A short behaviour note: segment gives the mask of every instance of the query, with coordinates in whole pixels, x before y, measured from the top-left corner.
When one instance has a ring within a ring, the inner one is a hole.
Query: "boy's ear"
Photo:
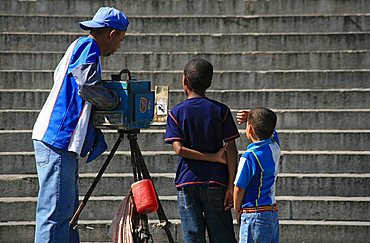
[[[255,133],[254,129],[252,125],[248,123],[247,125],[246,132],[247,136],[249,139],[252,138],[256,140],[257,140],[257,137]]]
[[[254,131],[252,126],[250,125],[252,124],[247,123],[246,132],[248,135],[253,135]]]
[[[188,85],[188,81],[185,75],[186,74],[183,74],[182,79],[182,81],[183,85],[189,86]]]
[[[183,89],[186,95],[187,97],[189,93],[188,81],[185,75],[186,74],[183,74],[182,79],[182,83]]]
[[[189,89],[189,81],[187,77],[186,77],[183,73],[182,82],[184,89],[185,87]]]

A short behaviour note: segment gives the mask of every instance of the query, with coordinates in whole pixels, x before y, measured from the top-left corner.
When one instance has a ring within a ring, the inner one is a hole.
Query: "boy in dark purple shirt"
[[[172,144],[174,150],[179,157],[175,181],[178,192],[178,204],[182,228],[185,242],[205,242],[205,231],[206,227],[211,242],[236,242],[234,233],[231,213],[233,184],[236,172],[237,151],[235,141],[240,135],[231,114],[230,110],[226,105],[210,99],[205,96],[206,89],[210,87],[213,73],[213,65],[206,60],[197,58],[189,61],[185,67],[182,82],[184,91],[187,96],[186,100],[172,108],[168,115],[166,129],[165,142]]]

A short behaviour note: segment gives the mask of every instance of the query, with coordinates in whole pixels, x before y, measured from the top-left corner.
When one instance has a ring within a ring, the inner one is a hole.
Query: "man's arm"
[[[228,183],[227,190],[226,190],[224,202],[225,210],[230,210],[233,206],[233,191],[234,187],[233,183],[235,178],[236,172],[236,167],[238,156],[235,140],[229,142],[227,147],[226,150],[226,156],[228,171]]]
[[[176,154],[188,159],[198,160],[212,162],[216,162],[226,164],[225,150],[226,150],[228,146],[226,145],[218,151],[215,153],[206,153],[187,148],[180,143],[182,142],[176,141],[172,143],[173,150],[174,150]]]
[[[72,70],[72,74],[76,81],[78,85],[78,94],[85,100],[91,103],[95,106],[101,109],[105,110],[109,110],[114,109],[118,105],[120,100],[118,94],[113,90],[107,88],[103,86],[102,80],[97,70],[98,68],[96,63],[87,63],[79,66]]]
[[[240,212],[242,204],[243,199],[245,194],[245,189],[243,189],[237,186],[234,186],[233,198],[234,200],[234,209],[236,214],[236,218],[239,225],[240,225]]]

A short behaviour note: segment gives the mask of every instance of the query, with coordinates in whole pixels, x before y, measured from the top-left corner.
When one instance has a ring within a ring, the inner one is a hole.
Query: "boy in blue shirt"
[[[255,108],[250,111],[239,111],[237,115],[237,121],[241,123],[247,120],[246,133],[247,138],[252,142],[248,145],[247,150],[240,159],[234,185],[234,207],[240,227],[239,242],[279,242],[279,226],[278,209],[275,198],[275,186],[278,169],[278,164],[281,151],[278,137],[275,128],[277,119],[274,112],[266,108]]]
[[[188,243],[205,242],[205,232],[206,228],[211,242],[236,242],[234,233],[231,213],[233,188],[233,181],[235,177],[237,154],[235,139],[240,136],[229,109],[226,105],[210,99],[205,96],[206,89],[210,87],[213,73],[213,65],[206,60],[197,58],[189,61],[185,67],[182,82],[187,99],[174,107],[168,114],[165,139],[166,143],[172,144],[173,149],[179,156],[175,182],[178,192],[177,196],[184,241]]]

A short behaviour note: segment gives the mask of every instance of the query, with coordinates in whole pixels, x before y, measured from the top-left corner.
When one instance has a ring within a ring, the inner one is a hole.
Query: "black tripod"
[[[138,129],[134,130],[118,130],[119,136],[117,140],[99,172],[78,208],[76,211],[69,224],[71,228],[75,228],[77,225],[77,221],[80,214],[85,206],[97,184],[101,178],[103,174],[109,163],[113,157],[126,133],[129,140],[130,145],[131,157],[131,163],[133,170],[134,182],[143,179],[151,179],[149,172],[146,166],[137,141],[137,134],[141,131]],[[171,223],[168,221],[158,197],[157,192],[156,195],[158,202],[158,208],[156,212],[160,223],[157,225],[165,230],[167,236],[170,243],[174,243],[169,227]],[[141,227],[140,232],[138,232],[135,238],[137,238],[139,242],[148,242],[151,237],[150,235],[149,228],[148,219],[146,214],[140,214]]]

